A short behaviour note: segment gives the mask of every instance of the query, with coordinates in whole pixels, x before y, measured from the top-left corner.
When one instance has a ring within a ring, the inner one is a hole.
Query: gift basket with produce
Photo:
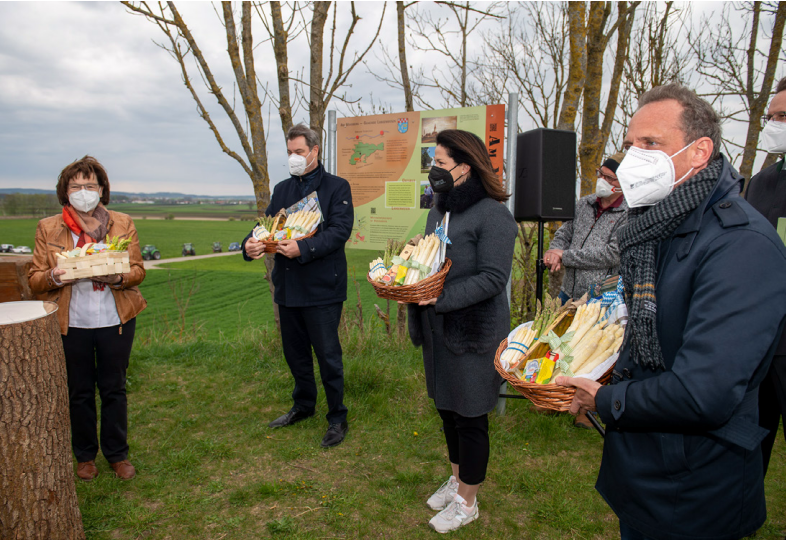
[[[286,209],[282,209],[273,217],[265,216],[258,218],[258,225],[253,228],[252,236],[265,244],[264,253],[275,253],[278,243],[283,240],[298,240],[313,237],[323,219],[316,192],[313,192],[299,202]]]
[[[554,384],[555,380],[560,375],[587,378],[604,384],[609,381],[623,338],[627,316],[621,283],[618,279],[617,288],[604,292],[602,296],[590,299],[586,295],[577,301],[569,301],[562,308],[558,299],[551,299],[548,294],[543,306],[539,302],[535,319],[519,326],[501,343],[496,353],[495,368],[513,387],[537,406],[558,411],[568,411],[575,389]]]
[[[451,266],[451,260],[445,257],[446,245],[450,243],[446,233],[448,220],[444,220],[442,225],[433,233],[425,237],[418,235],[406,243],[401,249],[394,243],[389,243],[384,256],[371,262],[367,280],[373,286],[378,297],[408,303],[414,303],[438,297],[442,291],[446,276]]]
[[[129,255],[127,251],[131,239],[120,240],[117,236],[111,239],[108,235],[103,243],[86,243],[82,247],[56,254],[57,260],[57,268],[66,270],[65,274],[60,275],[60,280],[73,280],[126,273],[130,272]]]

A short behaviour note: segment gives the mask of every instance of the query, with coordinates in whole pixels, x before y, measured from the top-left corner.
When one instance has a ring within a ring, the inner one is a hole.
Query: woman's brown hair
[[[86,155],[81,159],[74,162],[65,167],[61,172],[59,176],[56,191],[58,199],[61,205],[65,206],[69,202],[68,193],[69,182],[73,179],[80,175],[87,179],[94,175],[98,183],[102,190],[101,203],[107,205],[110,199],[110,187],[107,173],[99,161],[92,157]]]
[[[437,133],[436,144],[445,148],[449,156],[458,164],[465,164],[470,166],[474,174],[480,179],[485,190],[490,197],[498,201],[505,201],[511,196],[504,191],[501,181],[494,170],[486,147],[481,139],[471,132],[455,129],[448,129]]]

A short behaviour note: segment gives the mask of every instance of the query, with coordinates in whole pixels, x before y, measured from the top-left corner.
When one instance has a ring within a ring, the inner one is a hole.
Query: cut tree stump
[[[84,539],[85,535],[76,494],[70,440],[69,406],[65,360],[55,303],[38,301],[0,303],[0,465],[0,539]]]

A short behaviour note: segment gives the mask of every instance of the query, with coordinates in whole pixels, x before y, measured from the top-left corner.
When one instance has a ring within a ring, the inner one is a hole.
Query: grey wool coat
[[[451,208],[448,235],[451,241],[447,248],[447,257],[453,261],[442,292],[434,306],[409,305],[409,330],[413,343],[422,349],[428,396],[434,400],[437,408],[452,411],[466,417],[479,417],[495,408],[502,380],[494,368],[494,352],[510,330],[510,311],[505,289],[511,271],[515,241],[518,230],[517,224],[505,205],[488,197],[479,181],[472,178],[453,189],[449,196],[463,195]],[[435,207],[428,213],[425,234],[432,233],[443,219],[445,208]]]
[[[628,207],[624,199],[618,208],[609,208],[596,220],[595,193],[580,199],[577,203],[574,220],[565,222],[555,234],[549,248],[563,250],[562,262],[565,269],[561,290],[572,298],[580,298],[593,284],[603,281],[606,276],[618,273],[620,261],[617,233],[621,226],[626,223]]]

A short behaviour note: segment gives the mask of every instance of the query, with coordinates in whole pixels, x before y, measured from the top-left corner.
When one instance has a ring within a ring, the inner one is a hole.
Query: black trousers
[[[784,355],[775,355],[768,373],[760,385],[759,394],[759,425],[769,430],[769,434],[765,437],[761,443],[763,458],[763,476],[767,473],[770,458],[777,434],[780,418],[784,430],[785,406],[785,366],[787,359]]]
[[[94,461],[99,449],[95,392],[97,386],[101,402],[101,424],[100,447],[105,458],[112,464],[127,459],[129,448],[127,441],[127,414],[126,377],[135,329],[135,318],[122,325],[95,329],[69,328],[68,334],[62,336],[66,362],[69,393],[72,448],[78,462]]]
[[[327,419],[330,424],[346,422],[347,416],[347,409],[343,402],[344,387],[342,353],[338,332],[343,303],[335,303],[329,305],[293,308],[279,305],[283,352],[295,382],[292,398],[296,409],[306,412],[313,412],[316,406],[317,390],[313,367],[312,348],[316,354],[323,386],[325,390],[328,407]]]
[[[490,453],[489,428],[487,414],[477,417],[465,417],[455,412],[437,409],[443,421],[444,432],[449,454],[450,462],[459,466],[459,479],[464,483],[470,485],[477,485],[484,481]]]

